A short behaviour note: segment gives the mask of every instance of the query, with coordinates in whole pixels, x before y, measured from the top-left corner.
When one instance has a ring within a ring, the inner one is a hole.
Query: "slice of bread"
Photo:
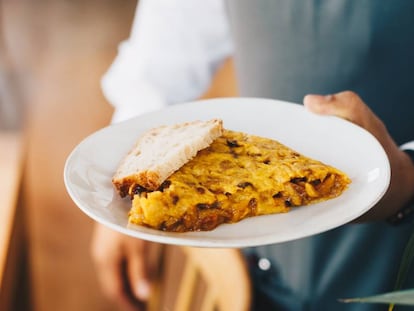
[[[198,151],[207,147],[217,138],[223,134],[223,122],[219,119],[213,119],[208,121],[196,121],[154,128],[146,132],[138,139],[137,143],[121,162],[116,172],[113,177],[112,181],[119,194],[123,197],[127,195],[133,195],[133,192],[140,187],[146,190],[157,190],[165,180],[174,172],[194,157]]]

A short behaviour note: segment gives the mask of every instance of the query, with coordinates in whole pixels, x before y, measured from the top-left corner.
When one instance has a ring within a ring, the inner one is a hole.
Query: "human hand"
[[[104,294],[111,300],[120,306],[122,310],[141,311],[145,310],[145,304],[149,299],[151,292],[151,282],[157,273],[160,251],[161,247],[159,244],[147,242],[143,240],[136,239],[114,231],[96,223],[91,246],[91,254],[96,267],[98,278]]]
[[[387,192],[379,203],[362,217],[361,221],[385,219],[394,214],[412,198],[414,186],[414,166],[410,158],[402,151],[391,137],[384,124],[371,110],[362,100],[358,95],[350,91],[345,91],[336,94],[324,96],[322,95],[307,95],[304,99],[304,104],[307,109],[315,113],[326,115],[334,115],[348,120],[362,127],[375,136],[382,146],[387,154],[390,162],[392,172],[390,185]]]

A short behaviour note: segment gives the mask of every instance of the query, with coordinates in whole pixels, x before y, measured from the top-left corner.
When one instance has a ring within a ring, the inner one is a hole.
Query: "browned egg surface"
[[[200,151],[195,158],[190,161],[169,177],[157,191],[147,192],[142,188],[136,189],[133,201],[133,206],[129,214],[129,222],[162,230],[179,232],[211,230],[223,223],[235,223],[247,217],[287,212],[293,207],[302,206],[330,199],[339,196],[348,186],[350,179],[340,170],[304,156],[274,140],[233,131],[225,130],[224,134],[213,142],[209,147]]]

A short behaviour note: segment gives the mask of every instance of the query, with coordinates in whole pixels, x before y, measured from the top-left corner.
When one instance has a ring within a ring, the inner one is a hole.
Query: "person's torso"
[[[359,94],[363,99],[385,123],[392,135],[399,144],[414,139],[414,93],[412,89],[414,64],[414,2],[407,1],[345,0],[308,1],[298,0],[226,0],[236,51],[235,55],[237,76],[241,96],[248,96],[273,98],[300,103],[307,93],[330,94],[345,90],[351,90]],[[339,303],[337,299],[342,298],[376,294],[392,289],[401,255],[411,230],[410,226],[395,228],[385,224],[368,224],[364,225],[349,225],[306,239],[254,249],[261,256],[272,258],[280,278],[299,301],[291,310],[382,310],[379,305],[347,305]]]
[[[400,143],[414,139],[414,95],[413,88],[414,56],[414,2],[401,0],[391,1],[363,0],[314,0],[310,1],[296,0],[227,0],[230,23],[236,48],[235,56],[239,86],[241,95],[267,97],[296,102],[301,102],[305,94],[312,93],[331,94],[339,91],[350,90],[357,92],[385,122],[394,138]]]

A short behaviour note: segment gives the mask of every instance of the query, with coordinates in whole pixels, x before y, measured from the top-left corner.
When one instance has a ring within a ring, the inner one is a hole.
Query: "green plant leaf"
[[[386,293],[367,297],[354,298],[344,299],[340,299],[341,302],[348,303],[378,303],[389,304],[389,311],[391,311],[394,309],[394,305],[414,305],[414,289],[402,290],[398,291],[401,289],[406,278],[414,258],[414,231],[413,231],[407,244],[404,250],[398,272],[396,281],[393,292]]]
[[[395,291],[391,292],[372,296],[356,298],[340,299],[341,302],[348,303],[377,303],[384,304],[407,305],[414,305],[414,289],[410,289],[408,290]]]
[[[414,256],[414,231],[413,231],[403,253],[402,258],[397,276],[396,282],[394,287],[394,291],[401,289],[406,278],[413,260]],[[389,307],[388,311],[393,311],[395,303],[391,303]]]
[[[412,262],[414,257],[414,231],[413,231],[403,253],[395,285],[394,290],[398,290],[401,289],[409,271]]]

